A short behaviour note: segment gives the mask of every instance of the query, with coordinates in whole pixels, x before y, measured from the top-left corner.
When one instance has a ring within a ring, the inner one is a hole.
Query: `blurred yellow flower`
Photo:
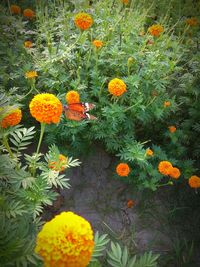
[[[165,101],[164,103],[164,107],[169,107],[171,105],[170,101]]]
[[[33,79],[37,77],[38,75],[36,71],[29,71],[25,73],[25,77],[28,79]]]
[[[31,48],[33,45],[34,44],[30,41],[25,41],[24,43],[24,47],[27,48]]]
[[[198,19],[194,17],[186,19],[186,24],[187,24],[191,26],[197,26],[199,23]]]
[[[169,126],[168,128],[171,133],[173,133],[177,130],[175,126]]]
[[[35,12],[33,10],[29,9],[25,9],[23,12],[23,16],[29,19],[31,19],[35,17]]]
[[[146,155],[151,156],[153,156],[154,152],[150,149],[148,148],[146,151]]]
[[[49,164],[49,168],[53,170],[61,172],[65,170],[67,166],[68,160],[68,158],[61,154],[60,154],[58,158],[58,161],[50,161]]]
[[[11,5],[10,8],[11,14],[20,14],[21,12],[21,8],[17,5]]]
[[[15,126],[15,125],[19,124],[22,118],[22,113],[20,109],[18,108],[16,109],[15,109],[3,118],[1,122],[0,123],[2,128],[6,128],[11,126]]]
[[[153,25],[148,28],[148,32],[153,36],[158,37],[164,30],[163,26],[162,26],[158,24],[155,24]]]
[[[127,91],[126,86],[126,85],[123,80],[116,78],[115,78],[111,80],[108,85],[108,90],[110,93],[111,94],[118,97],[119,96],[120,96],[126,92]]]
[[[93,19],[92,18],[89,14],[82,12],[83,13],[79,13],[75,16],[74,21],[75,24],[78,28],[82,30],[86,30],[91,27],[93,23]]]
[[[80,101],[80,96],[78,92],[73,90],[72,90],[68,92],[67,92],[66,96],[66,100],[67,104],[72,104],[81,102]]]
[[[99,40],[95,40],[91,43],[97,48],[101,48],[103,46],[103,42]]]

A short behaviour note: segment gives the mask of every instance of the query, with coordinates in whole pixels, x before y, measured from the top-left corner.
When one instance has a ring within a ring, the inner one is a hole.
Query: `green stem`
[[[9,145],[8,141],[6,136],[4,136],[2,142],[2,143],[6,148],[9,154],[12,159],[14,158],[14,156]]]
[[[45,125],[47,125],[45,123],[41,123],[41,129],[40,136],[37,148],[36,153],[37,155],[39,152],[41,144],[45,129]]]

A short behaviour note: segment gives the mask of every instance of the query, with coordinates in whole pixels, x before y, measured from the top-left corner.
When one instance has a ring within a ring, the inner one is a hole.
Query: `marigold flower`
[[[77,215],[72,212],[63,212],[56,216],[50,221],[45,223],[41,231],[37,235],[35,251],[38,254],[44,259],[45,266],[52,267],[56,266],[61,267],[67,266],[68,267],[87,267],[91,258],[94,247],[93,235],[93,231],[89,222],[82,217]]]
[[[20,14],[21,12],[21,8],[17,5],[11,5],[10,8],[11,14]]]
[[[165,101],[164,103],[164,107],[169,107],[171,105],[170,101]]]
[[[29,105],[31,115],[38,121],[41,123],[51,124],[52,123],[56,123],[54,124],[59,123],[62,112],[62,104],[58,98],[52,94],[46,93],[41,93],[43,94],[38,94],[34,96]]]
[[[168,128],[171,133],[174,133],[176,131],[176,127],[174,126],[169,126]]]
[[[28,79],[33,79],[37,77],[38,76],[37,71],[29,71],[25,73],[25,77]]]
[[[31,18],[35,17],[35,12],[33,10],[29,9],[25,9],[23,12],[23,16],[29,19],[33,19]]]
[[[67,91],[66,97],[66,101],[68,104],[79,103],[80,101],[80,96],[78,92],[73,90],[72,90],[68,92]]]
[[[22,113],[20,109],[18,108],[16,109],[15,109],[9,113],[9,114],[4,117],[0,123],[2,128],[6,128],[11,126],[15,126],[15,125],[19,124],[22,118]]]
[[[128,164],[124,163],[119,163],[116,168],[116,171],[119,176],[128,176],[130,172],[130,169]]]
[[[97,49],[102,47],[103,46],[103,42],[99,40],[94,40],[92,43]]]
[[[197,26],[198,24],[199,23],[197,18],[193,17],[191,18],[186,19],[186,24],[190,25],[191,26]]]
[[[128,200],[127,202],[127,206],[128,208],[132,208],[134,206],[135,202],[132,200]]]
[[[150,149],[148,148],[146,151],[146,155],[151,156],[153,156],[154,152]]]
[[[188,181],[189,184],[191,188],[199,188],[200,186],[200,177],[199,177],[195,175],[194,175],[190,177]]]
[[[89,14],[82,12],[83,13],[79,13],[75,16],[74,21],[75,24],[78,28],[82,30],[86,30],[91,27],[93,23],[93,19],[92,18]]]
[[[34,44],[30,41],[25,41],[24,43],[24,47],[27,48],[31,48],[33,45]]]
[[[164,30],[163,26],[162,26],[158,24],[155,24],[153,25],[148,28],[148,32],[153,36],[158,37]]]
[[[129,3],[129,0],[122,0],[122,3],[126,5]]]
[[[60,154],[58,158],[58,161],[53,161],[49,162],[49,168],[53,170],[61,172],[65,170],[67,166],[68,160],[68,158],[61,154]]]
[[[174,179],[178,179],[179,178],[181,174],[179,169],[175,167],[171,167],[173,168],[170,168],[169,176]]]
[[[173,168],[172,164],[168,161],[161,161],[158,166],[158,169],[161,174],[165,175],[169,175],[171,170],[171,168]]]
[[[110,93],[111,94],[115,96],[120,96],[127,91],[126,86],[126,85],[123,80],[116,78],[115,78],[111,80],[108,85],[108,90]]]

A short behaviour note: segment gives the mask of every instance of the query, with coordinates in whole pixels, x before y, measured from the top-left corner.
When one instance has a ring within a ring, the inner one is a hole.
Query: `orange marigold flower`
[[[132,208],[134,206],[135,202],[132,200],[128,200],[127,202],[127,206],[128,208]]]
[[[164,103],[164,107],[169,107],[171,105],[170,101],[165,101]]]
[[[195,175],[194,175],[190,177],[188,181],[189,184],[191,188],[199,188],[200,186],[200,177],[199,177]]]
[[[123,80],[116,78],[115,78],[111,80],[108,85],[108,90],[110,93],[111,94],[115,96],[120,96],[126,92],[127,91],[126,86],[126,85]]]
[[[130,172],[130,169],[128,164],[124,163],[121,163],[117,165],[116,170],[116,171],[119,176],[128,176]]]
[[[95,40],[91,43],[97,48],[101,48],[103,46],[103,42],[99,40]]]
[[[155,24],[153,25],[148,28],[148,32],[153,36],[158,37],[164,30],[163,26],[162,26],[158,24]]]
[[[174,133],[176,131],[176,127],[174,126],[169,126],[168,128],[171,133]]]
[[[126,5],[129,3],[129,0],[122,0],[122,3]]]
[[[45,223],[41,231],[37,235],[35,251],[38,254],[43,258],[45,266],[52,267],[56,266],[61,267],[67,266],[68,267],[85,267],[89,264],[92,254],[94,247],[94,240],[93,231],[89,222],[82,217],[72,212],[63,212],[56,216],[50,221]]]
[[[33,79],[37,77],[38,76],[37,71],[29,71],[25,73],[25,77],[28,79]]]
[[[2,128],[6,128],[11,126],[15,126],[15,125],[19,124],[22,118],[22,113],[20,109],[18,108],[16,109],[15,109],[3,118],[1,122],[1,126]]]
[[[186,24],[190,25],[191,26],[197,26],[198,24],[199,23],[197,18],[191,17],[193,18],[190,18],[186,19]]]
[[[30,41],[25,41],[24,43],[24,47],[27,48],[31,48],[33,45],[34,44]]]
[[[154,152],[150,149],[148,148],[146,151],[146,155],[151,156],[153,156]]]
[[[25,9],[23,12],[23,16],[29,19],[33,19],[31,18],[35,17],[35,12],[33,10],[29,9]]]
[[[165,175],[169,175],[171,170],[171,168],[173,168],[172,164],[168,161],[161,161],[158,166],[158,169],[161,174]]]
[[[79,13],[75,16],[74,21],[75,24],[78,28],[82,30],[86,30],[91,27],[93,23],[93,19],[92,18],[89,14],[82,12],[83,13]]]
[[[178,179],[179,178],[181,174],[179,169],[175,167],[173,167],[170,169],[169,176],[174,179]]]
[[[20,14],[21,12],[21,8],[17,5],[11,5],[10,8],[11,14]]]
[[[51,124],[52,123],[56,123],[54,124],[59,123],[62,112],[62,104],[58,98],[52,94],[46,93],[41,93],[43,94],[38,94],[34,96],[29,105],[31,115],[38,121],[41,123]]]
[[[49,168],[51,168],[53,170],[61,172],[65,170],[67,166],[68,160],[68,158],[61,154],[60,154],[58,158],[58,161],[53,161],[49,162]]]
[[[66,101],[68,104],[79,103],[80,101],[80,96],[78,92],[73,90],[72,90],[68,92],[67,91],[66,97]]]

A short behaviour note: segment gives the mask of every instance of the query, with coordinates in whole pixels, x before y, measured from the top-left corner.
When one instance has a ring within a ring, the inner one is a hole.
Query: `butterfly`
[[[98,119],[94,116],[87,113],[88,111],[92,110],[95,106],[95,105],[91,103],[86,103],[82,102],[80,103],[75,103],[67,105],[64,105],[63,108],[65,115],[67,119],[76,121],[80,121],[85,119],[86,120],[94,120]]]

